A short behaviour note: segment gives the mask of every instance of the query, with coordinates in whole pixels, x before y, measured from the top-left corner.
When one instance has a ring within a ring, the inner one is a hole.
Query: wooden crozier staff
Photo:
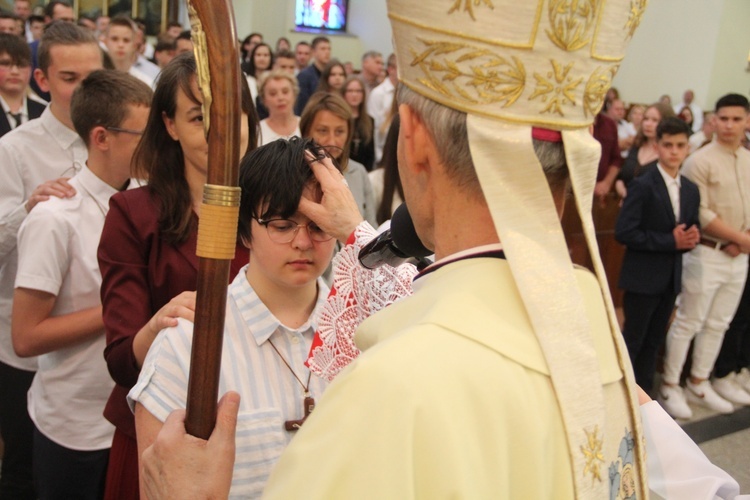
[[[234,258],[241,190],[237,188],[240,138],[240,75],[235,22],[230,0],[189,0],[187,4],[190,15],[199,86],[203,97],[204,126],[208,144],[208,169],[199,222],[197,249],[199,260],[195,319],[187,400],[186,430],[190,434],[203,439],[208,439],[215,425],[223,335],[230,261]]]

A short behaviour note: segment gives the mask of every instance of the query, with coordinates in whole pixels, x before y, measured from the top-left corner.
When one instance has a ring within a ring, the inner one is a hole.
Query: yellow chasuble
[[[543,355],[505,259],[482,257],[452,262],[416,280],[413,295],[383,310],[362,323],[355,337],[362,354],[334,380],[275,468],[263,495],[268,498],[358,499],[453,498],[482,499],[565,499],[574,497],[572,469],[562,421]],[[575,272],[586,301],[585,308],[594,332],[606,402],[606,428],[590,431],[588,444],[575,451],[585,455],[590,479],[611,484],[612,498],[630,499],[637,476],[632,473],[633,452],[632,425],[629,421],[623,376],[617,361],[599,285],[592,274],[580,268]]]

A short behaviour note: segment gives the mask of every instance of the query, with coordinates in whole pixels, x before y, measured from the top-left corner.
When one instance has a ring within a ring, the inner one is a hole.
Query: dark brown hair
[[[178,91],[182,91],[194,103],[199,103],[198,97],[193,93],[191,85],[196,77],[196,64],[194,56],[188,52],[174,58],[161,72],[154,95],[144,135],[134,154],[133,165],[133,173],[134,177],[148,180],[148,187],[153,195],[161,204],[159,227],[165,241],[172,244],[179,244],[185,241],[193,228],[192,201],[189,186],[184,174],[185,163],[181,145],[168,134],[163,117],[174,118],[176,112]],[[243,156],[257,147],[258,129],[258,120],[245,78],[240,78],[244,83],[242,89],[242,111],[248,115],[249,135],[247,150],[241,153]]]
[[[391,123],[383,148],[383,155],[379,166],[384,170],[383,175],[383,191],[381,200],[376,212],[376,221],[380,224],[392,218],[392,205],[396,191],[402,200],[405,200],[398,169],[398,164],[397,145],[400,126],[400,116],[396,114]]]
[[[112,70],[98,70],[91,73],[74,92],[71,101],[71,119],[76,131],[88,147],[91,130],[99,126],[106,127],[119,127],[128,116],[129,106],[142,106],[149,107],[151,103],[152,92],[150,87],[136,78],[124,72]]]
[[[339,92],[339,90],[333,88],[329,85],[328,80],[332,71],[336,66],[342,69],[345,79],[346,77],[346,69],[342,63],[336,59],[332,59],[324,68],[321,74],[316,92]]]
[[[357,112],[358,116],[354,118],[354,122],[355,132],[359,132],[359,139],[361,140],[361,144],[366,144],[373,140],[374,124],[368,115],[366,106],[367,100],[367,89],[364,83],[355,75],[350,75],[345,81],[340,91],[341,95],[345,98],[346,91],[350,83],[354,82],[358,83],[363,92],[363,98],[358,108]]]
[[[4,33],[0,33],[0,55],[5,54],[10,58],[12,64],[16,64],[20,67],[26,67],[31,66],[31,52],[28,43],[22,38],[16,35]]]

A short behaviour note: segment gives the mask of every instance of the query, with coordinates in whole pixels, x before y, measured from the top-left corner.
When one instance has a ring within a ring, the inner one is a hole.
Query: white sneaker
[[[740,372],[736,376],[735,381],[746,391],[750,394],[750,369],[746,368],[742,368]]]
[[[677,385],[670,385],[662,384],[658,392],[657,400],[669,415],[674,418],[687,419],[692,418],[692,411],[685,400],[685,396],[681,387]]]
[[[739,384],[737,381],[736,374],[733,372],[726,376],[726,377],[714,379],[712,383],[712,386],[716,393],[728,401],[738,405],[750,405],[750,393],[746,392]]]
[[[730,413],[734,412],[734,408],[732,404],[717,394],[706,379],[697,384],[692,384],[689,379],[686,384],[687,399],[693,403],[710,409],[720,413]]]

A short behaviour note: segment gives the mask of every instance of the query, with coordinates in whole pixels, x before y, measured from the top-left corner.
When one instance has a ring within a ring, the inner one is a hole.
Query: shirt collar
[[[24,94],[22,105],[19,112],[24,118],[28,119],[28,114],[27,99]],[[0,98],[0,104],[5,114],[9,114],[11,111],[9,106],[5,100],[1,95]]]
[[[664,180],[667,185],[671,183],[676,183],[678,187],[681,187],[680,174],[678,173],[674,178],[663,168],[659,162],[657,162],[657,168]]]
[[[738,151],[744,148],[742,144],[740,144],[737,148],[733,149],[721,143],[717,140],[715,136],[714,135],[714,139],[712,141],[715,145],[723,151],[734,156],[736,156]]]
[[[40,117],[43,126],[48,131],[50,135],[58,144],[62,149],[67,150],[77,141],[82,145],[82,141],[76,132],[66,126],[55,117],[51,110],[50,106],[47,106]]]
[[[421,271],[414,279],[414,286],[417,286],[417,280],[422,277],[435,271],[446,265],[457,261],[475,257],[493,257],[503,255],[503,248],[501,243],[496,243],[475,247],[460,251],[445,257],[435,262]]]
[[[119,191],[106,183],[90,170],[87,165],[82,165],[75,177],[77,183],[82,186],[86,194],[90,195],[99,206],[104,207],[108,209],[109,203],[109,199]]]
[[[248,265],[245,265],[238,273],[229,288],[229,294],[235,302],[245,324],[258,345],[264,344],[278,328],[282,328],[286,330],[312,334],[315,330],[317,314],[325,302],[329,291],[328,287],[322,279],[318,277],[317,284],[318,292],[316,305],[307,322],[294,330],[285,327],[268,309],[248,282],[246,275]]]

